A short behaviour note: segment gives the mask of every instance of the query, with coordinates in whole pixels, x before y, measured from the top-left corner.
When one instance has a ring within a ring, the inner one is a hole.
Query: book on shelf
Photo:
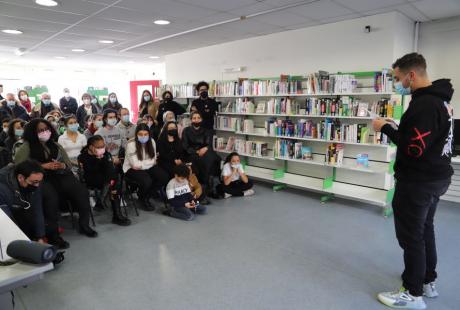
[[[275,151],[274,149],[275,156],[283,158],[291,159],[304,160],[312,160],[312,151],[311,147],[303,146],[303,143],[299,141],[282,139],[276,141],[275,146]]]
[[[343,163],[344,145],[339,143],[332,143],[327,146],[327,147],[325,160],[327,164],[336,165],[340,166]]]
[[[250,119],[245,119],[243,122],[243,130],[241,130],[245,133],[254,133],[254,120]]]
[[[305,160],[312,160],[313,158],[312,152],[312,148],[307,146],[302,146],[302,159]]]
[[[364,117],[368,116],[368,110],[369,104],[365,102],[359,102],[358,105],[358,109],[357,114],[356,116],[360,117]]]
[[[231,152],[235,151],[241,155],[246,155],[262,157],[268,157],[268,143],[259,141],[247,141],[243,139],[238,139],[234,138],[232,146],[230,147],[227,146],[226,151]]]
[[[229,137],[226,145],[225,150],[229,152],[233,151],[235,142],[235,137]]]

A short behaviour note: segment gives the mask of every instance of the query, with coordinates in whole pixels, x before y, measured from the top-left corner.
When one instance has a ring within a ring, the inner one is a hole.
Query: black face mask
[[[176,129],[170,129],[172,130],[168,130],[167,132],[169,136],[176,137],[178,136],[178,130]]]
[[[37,186],[32,185],[28,184],[27,187],[23,188],[22,189],[23,192],[29,194],[31,194],[35,192],[38,188]]]
[[[192,125],[193,127],[198,128],[201,126],[202,122],[193,122]]]
[[[170,102],[173,100],[169,97],[165,97],[164,100],[166,102]]]
[[[201,91],[201,95],[200,93],[201,98],[205,99],[208,98],[208,91],[203,91],[202,93]]]

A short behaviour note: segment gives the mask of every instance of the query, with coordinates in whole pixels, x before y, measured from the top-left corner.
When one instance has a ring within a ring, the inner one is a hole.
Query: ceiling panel
[[[251,0],[233,0],[225,1],[205,0],[172,0],[178,2],[189,4],[211,9],[218,11],[230,11],[242,7],[254,4],[261,1]]]
[[[442,18],[455,16],[460,15],[460,0],[438,0],[434,1],[430,0],[423,0],[421,1],[413,2],[412,5],[413,5],[427,16],[432,19],[438,19]]]
[[[258,3],[241,7],[239,8],[228,11],[228,13],[230,13],[239,16],[245,16],[267,10],[272,9],[279,6],[279,5],[268,4],[264,2],[258,2]]]
[[[335,17],[343,15],[348,15],[356,12],[354,12],[339,5],[329,0],[322,0],[322,1],[310,3],[306,5],[288,9],[288,11],[299,15],[307,17],[313,20],[324,20]]]
[[[85,16],[74,14],[66,13],[47,10],[38,10],[33,7],[27,7],[21,6],[5,3],[0,3],[0,17],[13,17],[22,19],[26,20],[45,21],[50,21],[55,23],[68,24],[72,24],[78,21]]]
[[[101,3],[94,3],[89,1],[77,0],[68,0],[60,1],[60,5],[56,7],[46,7],[38,5],[32,0],[0,0],[0,7],[3,7],[3,4],[10,4],[22,7],[29,7],[41,12],[45,11],[58,12],[70,13],[84,15],[89,15],[106,6],[105,4]],[[109,3],[114,1],[108,1]]]
[[[360,12],[373,10],[390,7],[397,5],[403,4],[407,4],[407,0],[388,0],[380,1],[358,0],[333,0],[334,2],[352,10],[356,12]]]
[[[267,24],[283,27],[291,26],[296,24],[300,24],[304,23],[311,22],[312,20],[304,16],[299,15],[284,11],[280,11],[275,14],[267,14],[259,16],[253,18],[254,20],[259,22],[263,22]]]

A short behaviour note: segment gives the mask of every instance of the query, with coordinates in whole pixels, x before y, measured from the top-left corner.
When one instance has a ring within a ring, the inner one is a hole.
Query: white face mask
[[[235,169],[239,169],[240,168],[240,164],[231,164],[231,167]]]
[[[89,99],[84,99],[83,102],[85,105],[89,105],[91,102],[91,100]]]
[[[67,98],[71,97],[70,96],[70,93],[69,92],[65,92],[64,96]]]
[[[26,95],[21,95],[20,98],[22,101],[26,101],[28,98],[28,96]]]

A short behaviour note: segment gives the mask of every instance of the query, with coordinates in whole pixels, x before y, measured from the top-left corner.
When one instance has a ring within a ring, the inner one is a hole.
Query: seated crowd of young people
[[[133,124],[130,111],[119,102],[115,93],[109,94],[106,104],[101,106],[96,97],[86,93],[81,97],[80,107],[67,88],[59,105],[52,103],[50,94],[42,94],[40,102],[33,107],[25,90],[18,92],[18,99],[10,92],[0,104],[0,118],[3,128],[0,137],[0,208],[11,217],[30,239],[51,244],[60,249],[68,248],[69,244],[62,236],[61,222],[63,213],[78,213],[78,232],[91,238],[97,237],[98,233],[90,225],[92,210],[103,211],[108,203],[112,212],[112,223],[122,226],[129,226],[132,222],[121,208],[125,202],[123,193],[130,188],[135,190],[138,204],[145,211],[156,211],[156,199],[164,202],[163,214],[187,221],[193,220],[197,214],[205,214],[211,198],[215,199],[253,195],[252,184],[241,165],[238,153],[230,153],[222,164],[222,158],[213,150],[213,130],[217,104],[215,100],[208,97],[208,84],[202,81],[196,85],[200,97],[193,101],[190,110],[191,125],[184,128],[175,118],[187,111],[174,100],[171,92],[165,91],[159,101],[147,89],[142,93],[137,124]],[[95,198],[89,193],[98,193]]]

